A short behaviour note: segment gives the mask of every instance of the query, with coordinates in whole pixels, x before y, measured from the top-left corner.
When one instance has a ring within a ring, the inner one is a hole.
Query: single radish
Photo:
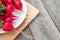
[[[4,21],[7,22],[12,23],[13,19],[11,17],[7,17],[7,19],[6,17]]]
[[[10,4],[8,5],[7,5],[6,9],[6,13],[7,13],[11,14],[12,12],[13,10],[14,12],[14,6]]]
[[[7,19],[6,17],[4,21],[7,22],[12,23],[12,21],[16,19],[16,17],[7,17]]]
[[[2,3],[6,5],[8,1],[9,0],[2,0]]]
[[[4,16],[4,18],[9,17],[17,17],[13,15],[12,16],[12,12],[11,14],[5,13]]]
[[[2,29],[5,31],[11,31],[15,29],[11,23],[7,22],[6,22],[2,25]]]
[[[12,17],[14,15],[6,13],[4,14],[4,18],[8,17]]]
[[[16,0],[14,3],[15,8],[19,10],[23,9],[22,8],[22,2],[20,0]]]
[[[8,4],[13,4],[13,0],[8,0]]]
[[[3,16],[0,15],[0,20],[3,20]]]

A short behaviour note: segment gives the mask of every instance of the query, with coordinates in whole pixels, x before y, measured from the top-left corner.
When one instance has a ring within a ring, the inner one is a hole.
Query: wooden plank
[[[25,28],[26,28],[29,23],[39,14],[39,10],[38,10],[34,7],[28,3],[26,3],[27,5],[28,11],[27,12],[27,16],[25,20],[17,29],[17,30],[4,34],[0,34],[0,40],[13,40],[17,37],[18,33],[19,35],[21,31]],[[32,15],[33,15],[33,16],[32,17]]]
[[[49,14],[56,25],[59,31],[60,31],[60,0],[42,0],[42,1],[46,8],[49,13]]]
[[[28,37],[24,36],[22,33],[14,40],[33,40],[33,38],[31,34],[30,29],[29,31],[29,27],[28,27],[22,32],[24,33],[28,36],[30,37]],[[28,38],[31,37],[32,37],[32,38]]]
[[[60,40],[60,34],[58,30],[50,17],[44,6],[41,1],[42,0],[28,0],[26,1],[30,3],[39,9],[40,11],[40,13],[38,17],[36,17],[36,19],[31,23],[29,27],[31,31],[34,38],[34,40]]]

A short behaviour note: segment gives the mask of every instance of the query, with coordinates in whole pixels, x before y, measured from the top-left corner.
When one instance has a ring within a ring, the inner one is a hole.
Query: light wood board
[[[14,40],[18,35],[18,33],[19,35],[21,31],[26,28],[27,25],[39,14],[39,10],[38,10],[34,7],[28,3],[26,3],[27,5],[27,9],[28,9],[26,18],[22,24],[17,28],[17,30],[9,32],[10,33],[0,34],[0,40]]]

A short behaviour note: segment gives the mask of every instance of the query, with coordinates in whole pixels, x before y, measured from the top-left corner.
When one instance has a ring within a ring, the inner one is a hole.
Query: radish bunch
[[[1,26],[3,27],[1,28],[5,31],[10,31],[15,29],[12,24],[12,21],[16,19],[16,17],[12,15],[12,11],[13,12],[15,8],[19,10],[23,9],[22,8],[22,5],[21,0],[0,0],[0,20],[4,21]]]

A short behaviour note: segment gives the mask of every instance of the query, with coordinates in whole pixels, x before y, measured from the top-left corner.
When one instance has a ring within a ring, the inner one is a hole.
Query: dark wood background
[[[60,40],[60,0],[24,0],[26,1],[33,5],[35,7],[41,11],[39,12],[40,14],[32,21],[30,25],[28,25],[28,27],[23,31],[24,32],[19,35],[18,36],[16,39],[17,40]],[[31,38],[25,37],[23,34],[24,33],[29,36],[33,38]]]

